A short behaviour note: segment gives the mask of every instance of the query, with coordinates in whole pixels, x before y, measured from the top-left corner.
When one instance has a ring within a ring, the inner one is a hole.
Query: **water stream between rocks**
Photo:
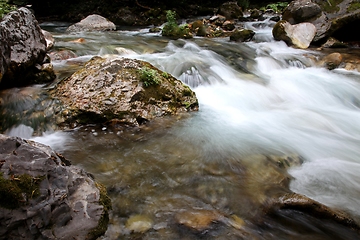
[[[63,33],[67,24],[55,23],[43,24],[43,28],[53,33],[56,40],[55,48],[71,50],[80,57],[53,62],[59,80],[73,72],[94,55],[117,55],[144,60],[173,75],[192,87],[199,100],[200,110],[186,115],[164,118],[137,129],[118,131],[101,126],[88,126],[65,132],[45,132],[41,137],[32,137],[32,130],[27,123],[8,130],[7,134],[30,138],[49,145],[72,162],[93,174],[98,181],[106,185],[113,203],[110,227],[103,239],[350,239],[357,235],[347,228],[329,223],[296,211],[281,211],[274,215],[264,214],[264,210],[272,199],[291,191],[303,194],[333,208],[343,210],[358,220],[360,215],[360,113],[359,107],[360,97],[359,73],[337,70],[331,71],[315,66],[310,57],[317,58],[318,52],[289,48],[282,42],[274,42],[271,35],[272,23],[267,20],[263,22],[247,23],[247,27],[257,32],[255,41],[247,43],[234,43],[224,39],[195,38],[191,40],[169,40],[156,33],[149,33],[148,29],[127,29],[103,33]],[[42,85],[16,90],[18,94],[25,91],[41,97]],[[291,156],[289,167],[278,168],[279,158],[270,156]],[[85,41],[72,41],[81,38]]]

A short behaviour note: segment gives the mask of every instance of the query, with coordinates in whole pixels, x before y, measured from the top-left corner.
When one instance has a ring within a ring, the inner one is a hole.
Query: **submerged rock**
[[[292,45],[299,48],[304,49],[308,48],[314,37],[316,33],[316,27],[311,23],[301,23],[293,25],[292,25],[288,22],[284,20],[277,22],[274,27],[272,32],[275,40],[281,40],[285,41],[288,45]]]
[[[106,231],[108,220],[108,212],[111,207],[110,199],[107,197],[105,187],[95,182],[90,175],[80,168],[71,165],[69,161],[46,146],[32,141],[28,141],[17,138],[0,135],[0,239],[95,239]]]
[[[343,212],[332,209],[318,202],[303,195],[295,193],[288,193],[273,201],[272,202],[270,208],[268,209],[268,213],[272,213],[279,210],[283,209],[298,211],[324,221],[332,221],[339,224],[356,231],[359,234],[360,226],[352,218]]]
[[[16,11],[14,11],[5,16],[0,24],[1,39],[0,44],[4,44],[10,47],[10,55],[8,52],[6,47],[0,47],[1,50],[4,49],[4,53],[1,53],[3,60],[0,60],[6,66],[7,64],[6,70],[1,69],[0,75],[2,75],[1,84],[1,88],[8,88],[18,86],[24,86],[38,81],[36,78],[36,74],[40,72],[42,68],[38,65],[42,65],[46,54],[46,41],[39,25],[33,14],[26,8],[21,8]],[[49,75],[50,81],[52,81],[54,75]],[[48,77],[43,80],[49,81]],[[10,58],[8,59],[4,59],[5,56]]]
[[[105,31],[116,30],[116,27],[114,23],[99,15],[93,14],[94,15],[90,15],[84,19],[79,22],[72,25],[68,27],[67,31],[70,32],[89,31]]]
[[[146,62],[138,60],[123,58],[104,58],[96,57],[85,64],[84,68],[76,72],[70,77],[60,82],[51,94],[60,101],[62,110],[57,114],[57,122],[60,126],[67,127],[73,127],[79,124],[100,123],[104,123],[109,121],[134,126],[140,125],[157,117],[195,110],[198,110],[198,102],[194,92],[187,86],[169,74],[161,71]]]
[[[317,65],[328,69],[331,70],[338,68],[342,68],[347,70],[351,70],[360,72],[360,62],[359,51],[357,50],[352,50],[354,51],[343,53],[345,52],[334,52],[327,55],[326,55],[317,62]]]
[[[212,223],[218,222],[222,220],[223,220],[224,216],[213,210],[194,210],[190,211],[186,211],[178,212],[175,217],[177,223],[183,225],[192,230],[199,231],[203,231],[210,228]]]

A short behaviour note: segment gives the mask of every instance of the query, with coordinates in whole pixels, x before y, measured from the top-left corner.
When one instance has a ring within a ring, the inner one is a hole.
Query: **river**
[[[8,135],[20,135],[49,145],[72,162],[93,174],[98,181],[106,185],[113,202],[113,209],[109,229],[103,239],[353,239],[359,237],[347,228],[295,211],[280,211],[272,215],[266,214],[265,208],[271,200],[291,191],[305,195],[330,207],[344,211],[356,219],[360,219],[360,119],[360,92],[359,73],[342,70],[331,71],[316,66],[311,59],[319,56],[320,52],[290,48],[285,43],[273,41],[271,33],[273,22],[266,20],[262,22],[246,23],[246,27],[253,29],[256,33],[254,41],[246,43],[229,42],[229,38],[217,39],[196,38],[189,40],[170,40],[162,37],[157,33],[149,33],[148,28],[136,29],[120,29],[114,32],[98,33],[65,33],[66,23],[46,23],[41,26],[54,34],[56,41],[55,49],[70,49],[80,57],[53,62],[59,80],[73,72],[94,55],[117,55],[144,60],[182,80],[194,90],[199,100],[200,110],[185,116],[178,116],[161,119],[141,128],[118,131],[101,126],[90,125],[70,131],[45,132],[40,138],[32,136],[32,129],[21,125],[8,131]],[[278,168],[276,158],[263,156],[293,156],[294,162],[290,167]],[[81,38],[85,40],[81,43],[72,41]],[[34,91],[44,91],[38,85]]]

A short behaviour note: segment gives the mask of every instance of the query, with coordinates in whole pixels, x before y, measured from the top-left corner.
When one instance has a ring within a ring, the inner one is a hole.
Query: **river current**
[[[79,57],[53,62],[59,80],[73,72],[94,55],[116,55],[144,60],[180,79],[195,91],[200,103],[199,112],[161,119],[139,129],[117,131],[101,126],[88,125],[71,131],[57,132],[49,131],[38,137],[32,136],[32,129],[24,124],[8,130],[6,134],[29,138],[49,145],[72,162],[93,174],[98,181],[106,185],[113,202],[110,225],[104,239],[354,239],[354,233],[344,227],[321,220],[296,211],[281,211],[273,215],[264,214],[265,210],[271,200],[291,191],[305,195],[328,206],[345,212],[355,219],[360,217],[360,93],[359,73],[345,70],[329,70],[316,66],[314,59],[320,57],[320,52],[290,48],[285,43],[274,41],[271,34],[273,22],[266,20],[264,22],[246,23],[246,27],[256,32],[254,41],[246,43],[229,42],[229,38],[215,39],[196,38],[189,40],[170,40],[162,37],[157,33],[149,33],[148,28],[138,29],[121,29],[115,32],[97,33],[65,33],[66,24],[56,23],[43,24],[43,28],[51,32],[56,40],[55,49],[66,49],[74,51]],[[280,168],[265,156],[295,156],[302,159],[286,168]],[[80,43],[74,40],[81,38],[85,40]]]

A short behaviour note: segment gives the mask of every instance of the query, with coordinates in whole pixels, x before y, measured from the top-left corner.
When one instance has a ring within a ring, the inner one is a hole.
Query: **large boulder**
[[[99,15],[94,14],[88,16],[84,19],[79,22],[72,25],[68,27],[67,31],[70,32],[91,31],[107,31],[116,30],[116,27],[114,23]]]
[[[103,186],[95,182],[93,178],[81,168],[70,165],[69,161],[46,146],[32,141],[28,141],[18,138],[0,135],[0,239],[7,239],[95,239],[103,234],[107,230],[108,212],[111,207],[110,198],[106,195],[106,191]]]
[[[241,7],[238,6],[237,2],[227,2],[223,4],[222,4],[218,10],[218,14],[225,16],[227,20],[236,19],[243,17],[243,13]]]
[[[21,8],[16,11],[14,11],[5,16],[0,24],[0,30],[2,39],[0,41],[0,49],[5,49],[5,52],[1,54],[2,61],[1,59],[2,66],[0,67],[2,76],[1,83],[1,88],[6,88],[27,85],[34,82],[41,82],[43,79],[37,79],[37,75],[41,70],[41,64],[43,63],[46,53],[46,44],[45,39],[38,23],[31,11],[26,8]],[[7,51],[7,45],[10,49],[10,59]],[[47,77],[45,81],[49,81],[49,79]],[[53,74],[50,80],[53,80]],[[3,73],[3,69],[6,69]],[[6,63],[8,63],[6,68]]]
[[[293,25],[292,25],[288,22],[284,20],[280,20],[282,21],[277,22],[274,27],[272,32],[275,40],[281,40],[285,41],[288,45],[290,45],[294,46],[298,48],[304,49],[308,48],[314,37],[316,33],[316,27],[311,23],[301,23]]]
[[[316,26],[317,32],[314,38],[313,42],[321,42],[330,37],[334,37],[346,41],[360,41],[360,36],[355,30],[360,22],[360,3],[356,0],[327,1],[319,0],[295,0],[290,3],[283,13],[282,18],[292,24],[297,24],[303,22],[311,22]]]
[[[153,119],[159,117],[198,109],[198,102],[194,92],[187,86],[169,74],[161,71],[146,62],[138,60],[122,58],[106,58],[95,57],[85,64],[84,68],[76,72],[71,76],[58,84],[51,94],[61,102],[61,109],[57,115],[57,122],[59,126],[70,127],[74,127],[79,124],[100,123],[104,123],[110,121],[128,125],[136,126]]]
[[[7,43],[6,41],[8,38],[9,33],[2,28],[0,28],[0,81],[5,73],[10,62],[10,47]]]

